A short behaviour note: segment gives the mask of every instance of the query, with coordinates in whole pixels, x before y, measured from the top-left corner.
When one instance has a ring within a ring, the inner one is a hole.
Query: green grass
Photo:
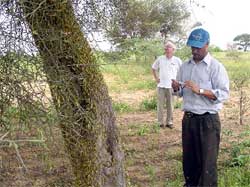
[[[175,166],[171,169],[173,169],[173,174],[172,178],[167,178],[165,182],[164,187],[179,187],[183,186],[184,181],[183,177],[182,168],[182,162],[179,160],[174,160]]]
[[[155,88],[156,87],[156,83],[155,82],[152,78],[148,80],[144,80],[138,81],[136,80],[133,84],[129,85],[128,86],[128,90],[151,90]]]
[[[113,102],[112,105],[113,109],[117,112],[124,113],[125,112],[129,112],[133,111],[133,108],[129,105],[127,103],[119,102]]]
[[[146,172],[149,176],[150,183],[151,185],[149,186],[155,186],[156,184],[157,179],[156,172],[156,167],[155,169],[154,165],[146,165],[145,168]]]
[[[157,108],[157,100],[155,96],[148,98],[145,99],[141,102],[139,107],[141,111],[143,111],[156,110]]]
[[[178,98],[177,97],[174,101],[174,109],[180,109],[182,106],[182,100],[181,100]]]
[[[145,136],[150,134],[159,133],[160,129],[159,125],[156,123],[148,123],[146,124],[137,123],[133,124],[129,124],[128,135],[131,136]]]
[[[250,187],[250,160],[248,160],[246,164],[243,166],[238,166],[232,167],[223,165],[219,165],[218,176],[218,187]],[[181,161],[182,160],[178,161],[175,168],[173,168],[173,172],[174,174],[173,178],[167,179],[165,183],[165,187],[178,187],[183,185],[183,177]]]
[[[138,124],[138,129],[135,131],[138,136],[143,136],[153,133],[159,133],[160,129],[159,125],[155,123],[156,124],[143,124],[139,126]]]
[[[229,167],[223,168],[223,169],[219,171],[219,187],[250,187],[250,165],[247,166],[249,167],[235,167],[227,168]]]
[[[151,72],[151,63],[153,62],[137,63],[139,62],[133,60],[127,63],[111,63],[101,66],[101,69],[105,76],[106,75],[112,75],[113,79],[113,81],[109,82],[107,82],[108,86],[111,91],[120,92],[126,90],[130,90],[134,91],[139,90],[150,90],[156,87],[156,85],[153,79],[153,76]]]

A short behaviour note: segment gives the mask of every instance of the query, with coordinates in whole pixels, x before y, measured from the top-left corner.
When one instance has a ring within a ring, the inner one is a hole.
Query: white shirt
[[[182,62],[179,57],[173,56],[169,59],[165,56],[167,55],[161,55],[163,56],[159,56],[155,61],[152,66],[153,69],[158,71],[159,73],[159,77],[160,81],[157,86],[158,87],[165,88],[169,88],[173,87],[171,86],[172,82],[171,79],[176,79],[177,73],[179,69],[182,64]]]

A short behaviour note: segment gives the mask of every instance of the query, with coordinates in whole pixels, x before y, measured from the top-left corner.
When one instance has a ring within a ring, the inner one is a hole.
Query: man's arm
[[[203,89],[198,86],[198,85],[191,81],[186,81],[185,84],[186,87],[189,88],[195,93],[199,95],[205,96],[206,97],[212,100],[216,100],[217,98],[214,93],[210,90]]]
[[[155,80],[158,84],[160,81],[159,76],[158,78],[156,70],[152,68],[152,72]]]

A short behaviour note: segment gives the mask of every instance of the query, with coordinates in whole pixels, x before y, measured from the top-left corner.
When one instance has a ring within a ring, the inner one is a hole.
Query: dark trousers
[[[183,157],[183,170],[184,174],[185,182],[184,186],[189,187],[217,187],[217,161],[220,139],[220,132],[221,126],[219,116],[218,114],[211,114],[207,113],[203,115],[195,115],[191,113],[185,113],[182,122],[182,135]]]

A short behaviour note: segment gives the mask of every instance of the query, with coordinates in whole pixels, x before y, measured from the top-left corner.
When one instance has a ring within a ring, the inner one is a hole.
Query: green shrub
[[[244,166],[248,164],[250,164],[250,141],[248,140],[246,140],[242,142],[233,146],[231,150],[231,154],[230,154],[232,159],[229,162],[229,166],[231,167],[240,166]]]
[[[219,173],[219,180],[218,182],[219,186],[224,187],[249,187],[250,185],[250,173],[249,166],[247,167],[239,167],[223,168],[223,170],[220,170]]]
[[[182,106],[182,100],[176,99],[174,103],[174,108],[176,109],[180,109]]]
[[[209,50],[209,52],[213,53],[216,52],[222,52],[223,50],[217,46],[213,45],[210,45]]]
[[[152,110],[156,110],[157,108],[157,100],[155,96],[154,97],[148,98],[142,101],[140,105],[140,110],[145,111]]]
[[[186,46],[185,46],[181,48],[176,50],[175,56],[179,57],[183,62],[187,61],[191,56],[191,51],[190,47]]]
[[[140,127],[137,132],[137,135],[142,136],[144,136],[150,133],[150,129],[149,126],[145,125],[144,125]]]
[[[117,112],[121,112],[121,113],[125,112],[129,112],[133,110],[132,109],[128,104],[120,102],[119,103],[113,102],[112,105],[113,109]]]

